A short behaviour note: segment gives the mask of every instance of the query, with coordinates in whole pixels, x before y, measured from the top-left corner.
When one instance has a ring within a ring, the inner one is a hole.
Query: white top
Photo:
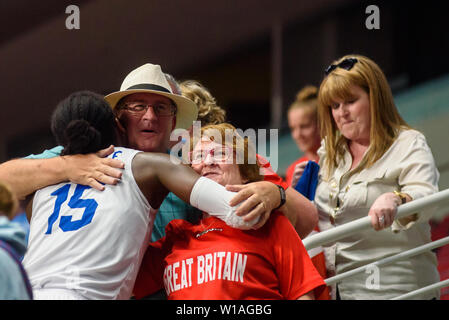
[[[424,136],[416,130],[403,130],[392,145],[372,167],[353,174],[350,170],[352,158],[348,148],[329,180],[325,180],[325,175],[320,171],[315,200],[319,213],[319,229],[324,231],[354,220],[367,216],[371,206],[380,195],[396,190],[409,194],[414,200],[437,192],[439,176],[431,151]],[[332,244],[324,245],[328,274],[332,276],[421,245],[430,242],[430,227],[428,221],[433,211],[419,212],[419,220],[402,227],[396,220],[391,227],[378,232],[373,229],[342,239]],[[417,256],[403,260],[347,278],[337,285],[341,299],[388,299],[439,281],[435,253],[428,252]],[[420,299],[429,299],[440,296],[438,290],[416,297]],[[326,157],[324,145],[318,151],[321,168]],[[332,291],[332,295],[335,299],[335,286]]]
[[[36,192],[33,202],[28,249],[23,262],[34,290],[45,289],[62,289],[75,290],[74,294],[90,299],[130,299],[137,273],[144,253],[147,247],[154,217],[150,213],[151,207],[137,185],[133,176],[131,164],[134,157],[139,151],[125,148],[115,148],[115,152],[108,157],[119,159],[125,163],[121,182],[116,185],[107,185],[105,191],[98,191],[89,187],[68,183],[63,183],[44,188]]]

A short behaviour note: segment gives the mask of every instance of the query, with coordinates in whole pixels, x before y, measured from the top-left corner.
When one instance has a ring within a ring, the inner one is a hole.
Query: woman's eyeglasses
[[[344,69],[348,71],[352,69],[352,67],[359,61],[355,58],[348,58],[337,64],[332,64],[327,67],[324,72],[326,76],[328,75],[334,70],[338,67]]]
[[[224,162],[232,158],[233,153],[233,149],[229,147],[225,146],[221,147],[217,147],[210,149],[206,150],[202,150],[190,151],[188,155],[189,155],[189,160],[191,164],[198,164],[206,160],[207,156],[210,155],[212,159],[216,162]]]

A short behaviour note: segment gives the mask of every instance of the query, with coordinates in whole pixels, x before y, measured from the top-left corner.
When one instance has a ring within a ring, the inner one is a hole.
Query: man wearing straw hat
[[[166,152],[170,142],[170,135],[173,130],[177,128],[188,129],[197,118],[198,112],[196,104],[192,101],[182,96],[173,93],[171,87],[166,78],[159,65],[154,65],[148,63],[130,72],[124,80],[119,91],[107,95],[105,99],[116,113],[122,133],[126,133],[127,143],[128,146],[136,149],[154,152]]]

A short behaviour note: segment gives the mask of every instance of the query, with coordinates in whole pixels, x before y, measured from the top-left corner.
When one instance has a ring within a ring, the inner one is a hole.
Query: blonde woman
[[[402,219],[394,219],[399,205],[437,192],[439,175],[430,149],[421,133],[410,128],[399,114],[386,78],[377,64],[368,58],[358,55],[348,55],[334,62],[326,69],[326,75],[320,86],[318,112],[323,140],[321,147],[318,151],[320,170],[315,202],[319,211],[319,228],[323,231],[369,215],[373,229],[340,240],[325,246],[327,267],[332,276],[377,260],[412,248],[430,241],[429,212],[422,211]],[[431,251],[381,267],[375,277],[369,273],[361,273],[345,280],[332,289],[333,298],[350,299],[388,299],[438,281],[439,277],[435,255]],[[438,298],[440,292],[436,291],[420,295],[420,299]]]

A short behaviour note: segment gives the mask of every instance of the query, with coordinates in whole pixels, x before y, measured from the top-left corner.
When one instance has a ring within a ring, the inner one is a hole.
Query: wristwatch
[[[405,194],[397,191],[398,190],[394,190],[393,193],[401,199],[401,204],[403,204],[407,202],[407,199]]]
[[[282,186],[275,184],[275,185],[279,188],[281,201],[279,206],[272,210],[276,210],[278,209],[284,205],[286,201],[286,196],[284,188]]]

